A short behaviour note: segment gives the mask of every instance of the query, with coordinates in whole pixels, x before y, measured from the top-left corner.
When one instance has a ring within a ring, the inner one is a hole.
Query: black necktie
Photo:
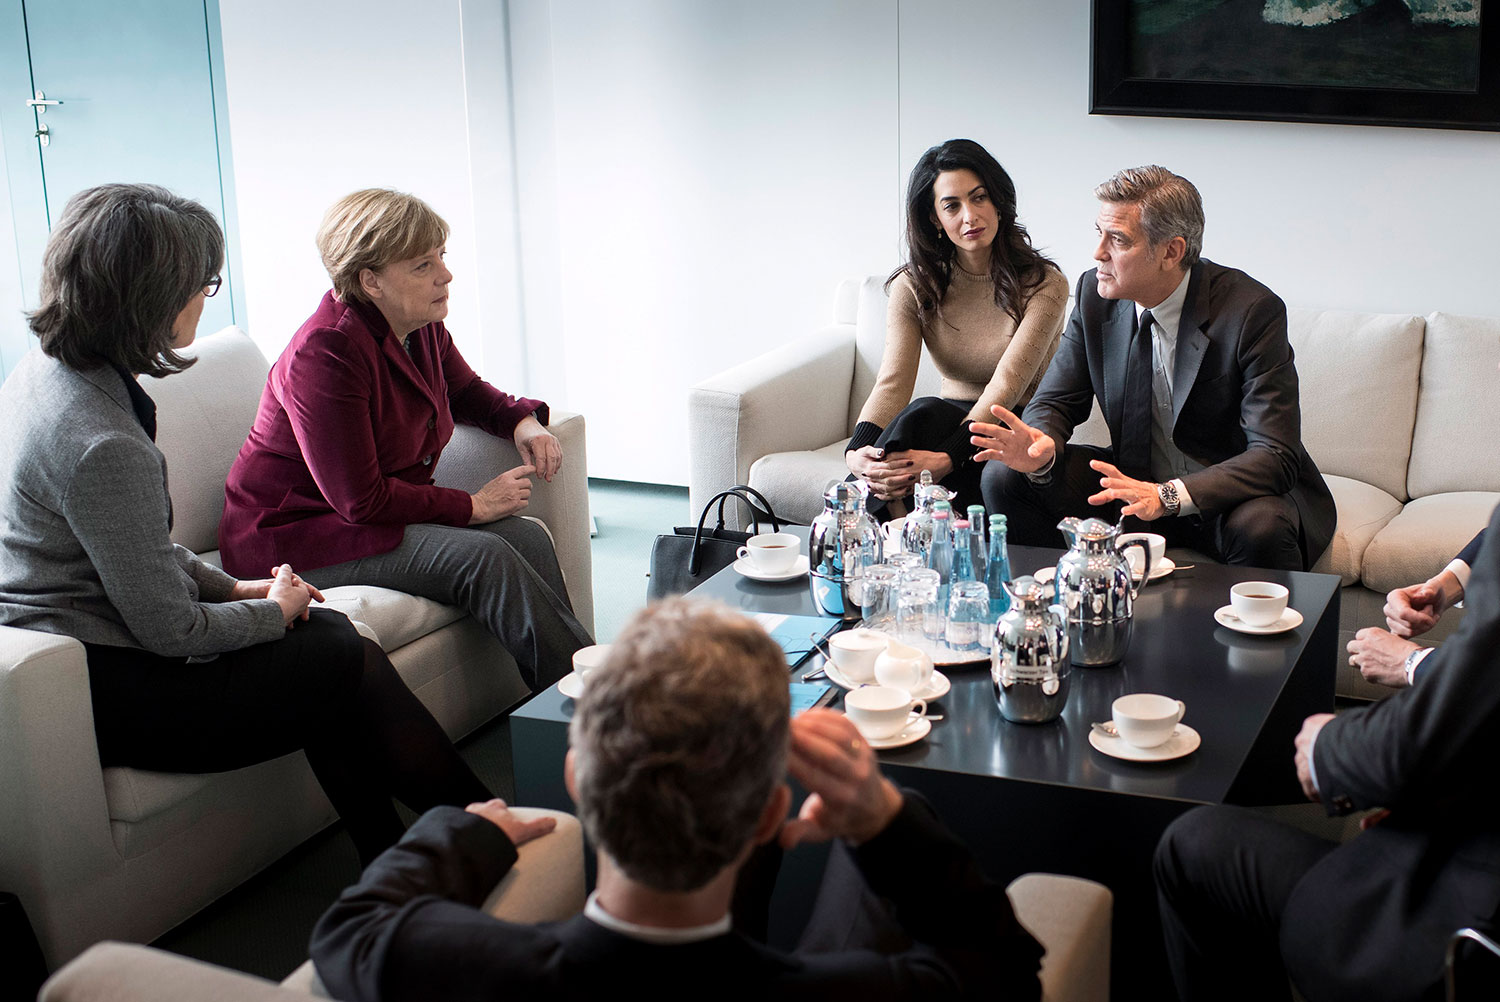
[[[1152,313],[1147,309],[1141,314],[1128,350],[1123,406],[1122,440],[1116,448],[1116,464],[1126,476],[1149,479],[1153,401],[1152,376]]]

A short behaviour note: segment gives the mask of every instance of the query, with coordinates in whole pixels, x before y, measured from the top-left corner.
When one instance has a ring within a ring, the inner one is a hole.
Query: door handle
[[[37,90],[34,99],[27,99],[27,105],[35,109],[38,115],[45,114],[46,108],[49,107],[62,105],[64,102],[60,100],[50,99],[45,99],[45,93],[41,90]]]
[[[35,133],[35,137],[39,140],[41,146],[46,147],[50,145],[50,131],[47,123],[41,123]]]

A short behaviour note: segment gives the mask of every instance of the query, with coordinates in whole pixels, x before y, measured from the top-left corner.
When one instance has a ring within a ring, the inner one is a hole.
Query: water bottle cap
[[[950,516],[950,512],[945,508],[937,508],[933,513],[933,518],[939,520],[947,520]]]
[[[953,529],[968,529],[970,525],[969,521],[965,519],[956,519],[953,523]]]
[[[1007,516],[1003,514],[992,514],[989,518],[991,527],[1004,527],[1007,522]]]

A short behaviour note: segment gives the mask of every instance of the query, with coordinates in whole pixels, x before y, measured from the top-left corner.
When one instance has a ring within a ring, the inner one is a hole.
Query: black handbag
[[[761,532],[761,520],[769,522],[773,531],[780,532],[785,521],[777,517],[762,494],[747,485],[737,485],[715,495],[704,507],[696,526],[679,526],[670,534],[659,535],[653,544],[647,593],[647,601],[655,601],[674,595],[686,593],[736,560],[738,550],[753,535]],[[732,498],[741,502],[749,509],[753,532],[725,529],[724,505]],[[711,531],[705,531],[706,522],[717,501],[717,525]]]

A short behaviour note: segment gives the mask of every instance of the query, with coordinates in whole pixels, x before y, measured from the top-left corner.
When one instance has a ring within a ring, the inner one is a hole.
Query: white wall
[[[459,0],[435,0],[417,5],[397,0],[221,0],[221,13],[249,332],[269,357],[274,359],[330,286],[313,242],[323,212],[341,196],[361,187],[393,187],[416,193],[451,223],[447,262],[454,274],[448,324],[466,357],[483,372],[484,352],[479,333],[479,289],[464,77],[464,52]]]

